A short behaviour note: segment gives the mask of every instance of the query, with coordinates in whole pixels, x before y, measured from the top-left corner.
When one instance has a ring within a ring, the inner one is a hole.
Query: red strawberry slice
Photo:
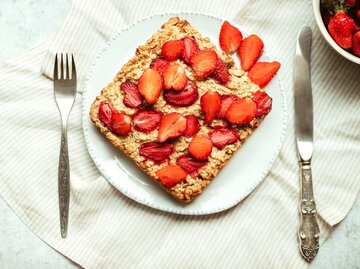
[[[185,180],[187,176],[186,172],[179,166],[177,165],[168,165],[155,172],[157,177],[159,178],[163,186],[170,188],[181,182]]]
[[[124,105],[131,108],[135,108],[139,107],[142,103],[143,99],[139,92],[137,84],[134,83],[128,80],[127,80],[120,85],[120,89],[124,91],[125,91],[126,94],[123,100]]]
[[[168,158],[173,151],[173,145],[169,143],[148,142],[142,144],[139,149],[139,154],[144,157],[148,159],[152,160],[156,162],[160,162]]]
[[[253,95],[253,100],[255,103],[257,107],[256,117],[257,116],[266,115],[271,111],[272,107],[272,99],[266,92],[258,91]]]
[[[214,120],[220,111],[221,107],[221,104],[222,100],[220,95],[218,92],[209,90],[201,97],[200,102],[201,108],[205,115],[205,121],[208,125],[209,124]]]
[[[228,83],[230,80],[230,74],[225,64],[222,60],[218,58],[215,69],[213,75],[214,79],[220,84],[224,85]]]
[[[226,114],[226,118],[230,123],[237,124],[244,124],[248,123],[253,120],[256,114],[257,110],[257,108],[255,102],[251,100],[248,100],[244,98],[243,98],[233,102],[230,106]]]
[[[262,88],[268,84],[277,72],[279,69],[281,65],[279,62],[275,61],[273,62],[259,62],[254,65],[248,72],[248,76],[252,82],[258,85]]]
[[[185,132],[185,136],[189,138],[190,137],[197,133],[200,129],[200,126],[196,116],[194,115],[188,115],[187,117],[186,115],[187,122],[187,126]]]
[[[128,115],[124,113],[120,112],[113,112],[112,115],[111,124],[112,122],[112,130],[113,132],[122,136],[126,136],[131,130],[131,117]]]
[[[199,48],[194,39],[188,37],[184,37],[182,40],[184,45],[184,49],[182,55],[183,58],[186,63],[190,63],[190,59],[193,54],[199,51]]]
[[[101,102],[99,108],[99,113],[98,111],[99,118],[107,128],[111,131],[112,127],[111,125],[111,121],[112,115],[115,110],[111,104],[106,102]]]
[[[359,57],[360,57],[360,31],[356,32],[353,36],[353,45],[352,49],[354,54]],[[360,9],[359,10],[360,12]]]
[[[165,71],[170,64],[169,62],[164,59],[158,58],[154,59],[153,59],[150,65],[150,68],[157,70],[161,76],[162,76]]]
[[[207,164],[207,161],[205,160],[197,160],[188,155],[183,155],[177,158],[177,164],[188,173],[191,173],[196,171],[200,168]]]
[[[218,57],[215,51],[207,49],[205,50],[201,50],[193,54],[190,59],[190,62],[194,72],[197,78],[205,78],[213,73],[216,67],[216,65]]]
[[[184,45],[182,40],[172,40],[165,42],[162,46],[162,55],[165,59],[169,61],[173,61],[179,59],[182,55],[184,49]]]
[[[164,87],[167,89],[173,89],[178,91],[183,89],[186,86],[188,79],[185,72],[184,68],[182,68],[182,66],[178,64],[171,64],[166,70],[163,75],[164,81]]]
[[[219,40],[220,46],[223,51],[227,53],[233,53],[239,46],[242,42],[242,35],[240,31],[235,27],[231,25],[228,21],[224,21],[224,23],[222,24],[219,36]]]
[[[185,117],[179,113],[175,112],[171,112],[173,113],[166,114],[162,119],[160,123],[158,134],[158,138],[159,142],[163,142],[171,138],[174,138],[179,136],[183,134],[186,129],[186,125],[187,121]]]
[[[161,121],[162,115],[160,112],[152,110],[144,110],[144,109],[136,112],[133,117],[134,128],[139,131],[147,133],[152,131],[156,129]]]
[[[222,98],[221,107],[220,111],[218,115],[218,118],[225,118],[226,116],[227,111],[231,104],[238,99],[238,97],[234,95],[223,95]]]
[[[264,44],[262,40],[256,35],[251,35],[246,38],[243,41],[238,50],[238,53],[240,57],[241,61],[241,66],[244,71],[248,70],[254,65],[261,55],[264,47]]]
[[[194,85],[188,84],[183,90],[179,91],[174,91],[170,90],[168,91],[164,91],[164,99],[171,105],[184,107],[189,106],[193,104],[197,101],[199,96],[198,91],[196,85]]]
[[[239,137],[237,133],[234,129],[222,128],[218,129],[216,129],[211,131],[209,134],[210,138],[214,145],[215,146],[220,149],[224,148],[226,145],[234,143],[238,141]]]
[[[143,73],[139,79],[138,84],[139,91],[140,93],[144,98],[148,104],[154,104],[159,96],[162,90],[163,86],[163,80],[159,72],[153,69],[145,69]]]
[[[192,156],[193,157],[198,160],[204,160],[208,158],[212,151],[213,145],[212,141],[210,139],[207,135],[196,135],[189,144],[188,148],[189,152]]]

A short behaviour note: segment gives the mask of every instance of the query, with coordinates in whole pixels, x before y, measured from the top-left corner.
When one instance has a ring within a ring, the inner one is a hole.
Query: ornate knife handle
[[[62,127],[61,141],[60,154],[59,159],[58,182],[59,205],[60,217],[60,221],[61,235],[64,239],[67,235],[68,224],[69,206],[70,186],[69,182],[70,178],[70,173],[69,160],[68,151],[67,134],[66,125]]]
[[[300,178],[301,190],[300,197],[301,201],[300,206],[300,215],[301,215],[299,228],[298,233],[300,244],[300,250],[302,255],[307,261],[311,261],[316,255],[318,251],[319,247],[319,240],[320,232],[318,224],[315,216],[316,212],[316,205],[314,199],[313,192],[312,179],[311,166],[310,162],[300,162]]]

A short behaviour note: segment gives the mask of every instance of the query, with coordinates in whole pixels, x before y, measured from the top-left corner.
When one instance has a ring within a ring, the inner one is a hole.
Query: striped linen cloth
[[[13,60],[0,65],[0,123],[2,127],[0,143],[0,194],[31,230],[52,247],[81,266],[87,268],[305,268],[309,265],[300,257],[297,237],[299,184],[294,129],[292,74],[296,35],[300,26],[305,23],[311,25],[314,31],[312,66],[312,76],[315,122],[315,147],[313,167],[314,187],[319,214],[322,244],[329,235],[333,226],[342,220],[351,208],[360,188],[358,177],[360,173],[359,114],[360,85],[359,67],[343,59],[326,45],[315,25],[310,1],[281,0],[275,1],[174,1],[158,0],[154,1],[74,0],[69,13],[59,33],[52,42],[46,43]],[[60,130],[58,112],[53,98],[52,81],[43,75],[52,76],[54,52],[70,51],[76,54],[80,85],[85,77],[98,49],[117,31],[139,19],[156,13],[190,11],[205,12],[233,20],[249,32],[258,33],[263,38],[267,51],[283,64],[280,73],[287,96],[288,116],[288,129],[283,147],[271,171],[261,185],[247,198],[234,208],[218,214],[206,216],[183,216],[166,213],[143,206],[127,198],[108,184],[95,167],[86,150],[81,127],[81,97],[77,98],[69,123],[69,140],[71,171],[71,182],[70,231],[66,240],[60,238],[59,231],[57,188],[57,171]]]

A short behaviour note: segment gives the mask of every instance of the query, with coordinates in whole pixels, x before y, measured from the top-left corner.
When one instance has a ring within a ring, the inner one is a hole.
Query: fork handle
[[[316,218],[316,205],[314,199],[312,182],[311,163],[309,162],[300,162],[300,184],[301,188],[300,197],[300,223],[298,233],[300,245],[300,250],[302,255],[307,261],[311,261],[316,255],[318,251],[319,247],[319,240],[320,232],[318,224]]]
[[[61,235],[64,239],[67,236],[68,224],[69,207],[70,185],[70,171],[68,151],[67,132],[66,124],[63,123],[61,137],[61,141],[59,161],[58,180],[59,209],[60,215],[60,221]]]

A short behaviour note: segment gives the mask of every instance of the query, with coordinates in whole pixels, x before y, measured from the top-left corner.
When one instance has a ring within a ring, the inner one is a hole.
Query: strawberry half
[[[238,53],[240,57],[241,61],[241,66],[244,71],[248,70],[254,65],[261,55],[264,47],[264,44],[262,40],[256,35],[251,35],[246,38],[243,41],[238,50]]]
[[[111,118],[112,120],[112,115],[115,110],[111,104],[106,102],[101,102],[99,108],[99,113],[98,111],[99,118],[106,127],[111,131],[112,129]]]
[[[139,154],[144,157],[148,159],[152,160],[156,162],[160,162],[168,158],[173,151],[173,145],[169,143],[148,142],[142,144],[139,149]]]
[[[218,114],[218,118],[225,118],[226,116],[227,111],[231,104],[238,99],[238,97],[234,95],[223,95],[222,97],[221,108],[219,113]]]
[[[215,69],[213,73],[213,76],[216,81],[220,84],[224,85],[228,83],[230,79],[230,74],[224,62],[219,58],[218,58]]]
[[[232,53],[237,50],[237,49],[242,42],[242,35],[240,31],[235,27],[231,25],[228,21],[224,21],[224,23],[222,24],[219,36],[219,40],[220,46],[223,51],[227,53]]]
[[[224,148],[226,145],[234,143],[238,141],[239,139],[239,137],[237,133],[234,129],[223,128],[219,128],[219,129],[212,130],[209,134],[210,138],[214,145],[215,146],[220,149]]]
[[[218,57],[215,51],[207,49],[205,50],[201,50],[193,54],[190,59],[190,62],[196,77],[202,79],[200,78],[205,78],[213,73],[215,70]]]
[[[188,173],[191,173],[196,171],[203,166],[207,164],[207,161],[205,160],[197,160],[188,155],[183,155],[177,158],[177,164]]]
[[[190,59],[193,54],[199,51],[199,48],[194,39],[188,37],[184,37],[182,40],[184,45],[184,49],[182,55],[183,59],[186,63],[190,63]]]
[[[353,45],[352,50],[355,55],[359,57],[360,57],[360,31],[356,32],[353,36]]]
[[[163,86],[163,80],[159,72],[154,69],[146,69],[141,76],[138,81],[138,88],[140,93],[144,98],[148,104],[154,104],[159,96],[162,90]]]
[[[157,177],[159,178],[163,186],[168,187],[170,188],[179,183],[185,180],[187,176],[187,174],[180,166],[176,165],[168,165],[155,172]]]
[[[157,70],[161,76],[162,76],[165,71],[170,64],[169,62],[165,60],[160,58],[155,58],[157,59],[153,59],[150,65],[150,68]]]
[[[112,132],[122,136],[126,136],[131,130],[131,117],[128,115],[124,113],[118,112],[114,112],[113,111],[111,120],[112,128]]]
[[[277,72],[279,69],[281,65],[279,62],[275,61],[273,62],[259,62],[254,65],[248,72],[248,76],[252,82],[258,85],[262,88],[268,84]]]
[[[230,106],[226,114],[226,118],[230,123],[237,124],[244,124],[248,123],[253,120],[256,114],[257,110],[257,108],[255,102],[251,100],[248,100],[244,98],[243,98],[233,102]]]
[[[161,121],[158,132],[158,138],[159,142],[163,142],[171,138],[177,137],[183,134],[186,129],[186,127],[187,121],[185,117],[179,113],[175,112],[174,112],[164,115]]]
[[[199,96],[197,88],[197,86],[195,85],[188,84],[183,90],[179,91],[174,91],[168,90],[170,91],[164,91],[164,99],[171,105],[184,107],[189,106],[193,104],[197,101]]]
[[[188,79],[185,72],[184,68],[181,65],[177,64],[173,64],[169,66],[163,74],[164,82],[164,87],[167,89],[173,89],[177,91],[181,90],[186,86]]]
[[[188,148],[189,152],[192,156],[193,157],[198,160],[204,160],[208,158],[212,151],[213,145],[212,141],[210,139],[207,135],[196,135],[189,144]]]
[[[194,115],[188,115],[187,117],[186,115],[187,122],[187,126],[185,132],[185,136],[188,138],[192,136],[197,133],[200,129],[200,126],[196,116]]]
[[[215,119],[219,112],[220,112],[222,99],[220,95],[217,91],[211,91],[209,90],[201,97],[200,102],[201,108],[205,115],[205,121],[208,125],[209,124]]]
[[[126,94],[123,100],[124,105],[131,108],[135,108],[139,107],[142,103],[143,99],[139,92],[137,84],[134,83],[128,80],[127,80],[120,85],[120,89],[124,91]]]
[[[266,115],[271,111],[272,107],[272,99],[266,92],[258,91],[253,95],[253,100],[255,103],[257,107],[256,117],[257,116]]]
[[[146,110],[142,109],[144,110],[139,110],[134,114],[133,118],[134,128],[139,131],[147,133],[152,131],[156,129],[161,121],[162,115],[160,112],[152,110]]]
[[[331,19],[328,25],[328,30],[330,34],[337,44],[344,49],[348,49],[352,47],[352,35],[355,29],[355,21],[350,17],[343,11],[338,11]]]
[[[182,40],[172,40],[165,42],[162,46],[161,53],[164,58],[169,61],[173,61],[179,59],[182,55],[184,49],[184,45]]]

